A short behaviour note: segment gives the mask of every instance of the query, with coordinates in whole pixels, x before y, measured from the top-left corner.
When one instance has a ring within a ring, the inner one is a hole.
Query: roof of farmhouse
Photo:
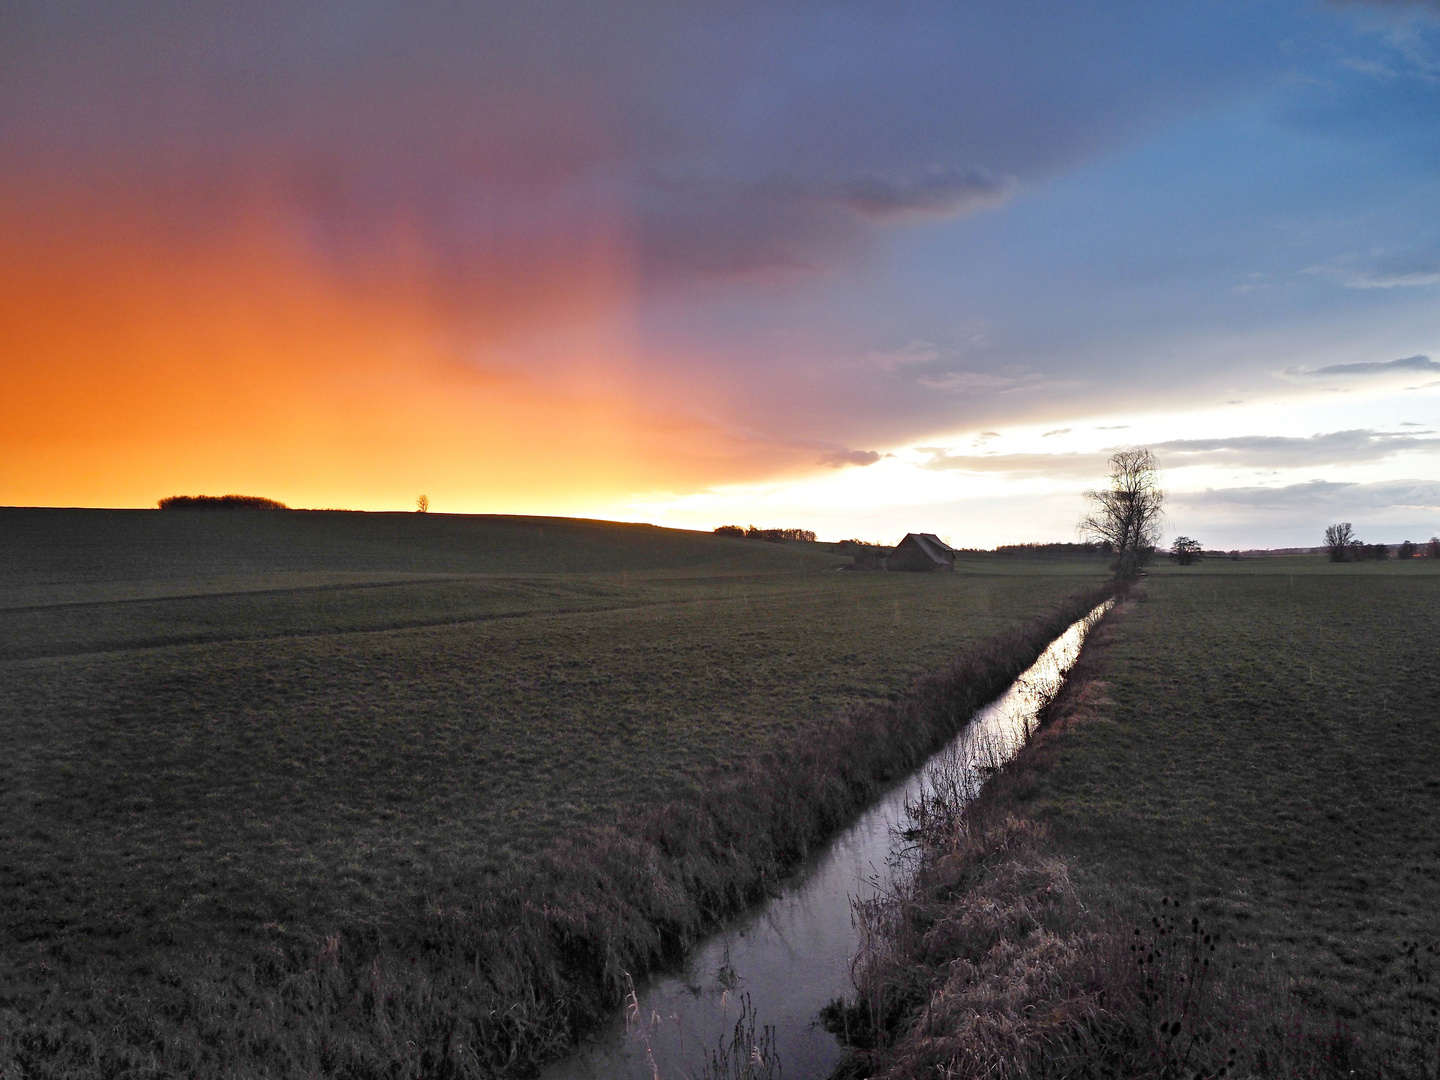
[[[927,533],[908,533],[898,546],[903,546],[911,542],[932,559],[938,562],[948,562],[947,556],[953,556],[956,552],[935,534]]]

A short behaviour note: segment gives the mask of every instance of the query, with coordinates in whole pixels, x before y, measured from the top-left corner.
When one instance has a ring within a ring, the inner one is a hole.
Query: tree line
[[[814,531],[796,528],[778,528],[762,529],[752,525],[745,527],[734,525],[725,525],[713,529],[714,534],[738,538],[757,539],[771,542],[798,541],[814,542],[817,538]]]
[[[161,499],[157,505],[160,510],[289,510],[285,503],[264,497],[230,494],[220,496],[173,496]]]
[[[1355,534],[1352,522],[1339,522],[1327,527],[1324,534],[1324,548],[1332,562],[1382,561],[1391,557],[1391,548],[1384,543],[1365,544]],[[1419,555],[1440,560],[1440,537],[1433,536],[1423,547],[1407,539],[1397,546],[1395,553],[1401,559],[1413,558]]]

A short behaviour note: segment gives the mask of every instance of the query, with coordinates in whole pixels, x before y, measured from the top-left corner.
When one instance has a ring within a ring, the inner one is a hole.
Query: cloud
[[[1060,436],[1071,433],[1074,429],[1066,427],[1067,428],[1054,429],[1043,433],[1041,437],[1046,438],[1054,436]]]
[[[839,449],[822,455],[818,462],[834,468],[840,468],[851,465],[862,467],[872,465],[880,460],[882,455],[877,451]]]
[[[1131,425],[1112,425],[1110,426],[1098,426],[1093,430],[1102,431],[1127,430]]]
[[[1002,204],[1014,190],[1014,182],[959,168],[936,168],[915,177],[896,179],[867,174],[849,178],[749,180],[699,175],[677,178],[654,175],[647,177],[638,192],[642,263],[652,281],[664,282],[678,272],[733,278],[768,271],[815,273],[829,270],[854,257],[863,247],[867,228],[950,218]],[[935,346],[917,341],[920,353]]]
[[[1197,509],[1229,507],[1278,510],[1296,509],[1357,514],[1385,510],[1440,512],[1440,482],[1425,480],[1405,480],[1370,483],[1352,483],[1316,480],[1278,487],[1246,487],[1211,489],[1198,492],[1171,492],[1171,501],[1178,506]]]
[[[1087,479],[1105,475],[1107,456],[1102,453],[1034,454],[990,454],[980,455],[952,454],[943,448],[917,446],[917,450],[930,455],[922,464],[923,468],[936,471],[953,470],[978,473],[1003,473],[1018,477],[1035,477],[1046,476]]]
[[[1186,467],[1201,464],[1259,467],[1296,467],[1376,461],[1404,451],[1440,449],[1440,438],[1419,438],[1412,434],[1394,434],[1365,429],[1354,429],[1305,437],[1251,436],[1211,439],[1181,439],[1155,444],[1152,448],[1169,467]]]
[[[1440,531],[1440,482],[1416,478],[1368,483],[1333,482],[1321,480],[1275,487],[1242,487],[1170,492],[1166,508],[1177,530],[1199,537],[1207,543],[1226,548],[1258,546],[1318,546],[1325,526],[1335,521],[1353,521],[1362,540],[1392,543],[1408,538],[1421,541]]]
[[[985,391],[998,391],[1014,386],[1016,379],[988,373],[953,371],[922,375],[917,381],[927,388],[948,393],[971,393]]]
[[[942,357],[942,352],[933,342],[917,339],[898,349],[868,353],[864,359],[870,365],[884,371],[896,371],[919,364],[933,363]]]
[[[966,169],[937,167],[919,176],[899,180],[875,176],[863,177],[837,188],[828,198],[873,221],[891,223],[930,218],[947,218],[999,205],[1008,199],[1015,186],[1014,178],[996,178],[982,172]]]
[[[1440,285],[1440,251],[1419,249],[1368,255],[1352,254],[1336,257],[1325,262],[1308,267],[1302,273],[1330,276],[1346,288],[1367,289],[1418,288]]]
[[[1284,374],[1303,377],[1348,376],[1366,376],[1415,372],[1440,372],[1440,363],[1425,355],[1418,354],[1413,356],[1382,362],[1359,362],[1331,365],[1315,369],[1296,367],[1285,370]]]

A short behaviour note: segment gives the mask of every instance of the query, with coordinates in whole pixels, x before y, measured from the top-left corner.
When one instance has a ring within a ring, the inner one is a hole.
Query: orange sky
[[[753,464],[743,446],[704,425],[644,410],[625,383],[629,261],[622,230],[593,222],[562,228],[520,267],[490,266],[497,281],[470,280],[475,294],[468,320],[459,317],[468,299],[432,288],[424,253],[406,241],[403,226],[362,271],[336,275],[311,248],[288,239],[285,214],[256,203],[225,231],[206,230],[202,242],[142,211],[117,212],[51,193],[42,199],[10,197],[1,218],[20,226],[0,231],[0,351],[6,371],[0,403],[0,504],[147,506],[172,493],[255,493],[298,505],[397,510],[425,491],[438,511],[573,512],[642,491],[679,490],[740,475]],[[507,360],[538,336],[547,342],[542,377]]]

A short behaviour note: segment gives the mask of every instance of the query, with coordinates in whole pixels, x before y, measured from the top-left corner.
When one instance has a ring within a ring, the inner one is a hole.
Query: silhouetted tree
[[[1428,555],[1430,558],[1440,560],[1440,537],[1432,536],[1428,544]]]
[[[1178,536],[1172,544],[1171,551],[1172,557],[1178,564],[1188,566],[1199,560],[1202,554],[1202,545],[1198,541],[1186,536]]]
[[[421,494],[416,500],[416,509],[418,513],[428,513],[430,502],[427,495]]]
[[[1352,523],[1347,522],[1331,524],[1325,531],[1324,538],[1324,544],[1332,562],[1343,562],[1350,547],[1355,541]]]
[[[1158,462],[1153,452],[1146,448],[1131,448],[1117,453],[1110,458],[1110,484],[1107,489],[1085,491],[1084,496],[1090,504],[1090,510],[1081,520],[1079,527],[1082,534],[1095,541],[1108,544],[1116,556],[1115,570],[1118,578],[1135,577],[1159,538],[1164,493],[1159,485]]]
[[[718,535],[740,538],[744,538],[746,530],[742,527],[734,525],[724,525],[713,529],[714,533]]]
[[[1403,560],[1414,558],[1417,551],[1417,545],[1407,539],[1399,546],[1398,557]]]
[[[1382,542],[1367,546],[1367,553],[1370,558],[1376,561],[1386,561],[1390,556],[1390,548]]]

